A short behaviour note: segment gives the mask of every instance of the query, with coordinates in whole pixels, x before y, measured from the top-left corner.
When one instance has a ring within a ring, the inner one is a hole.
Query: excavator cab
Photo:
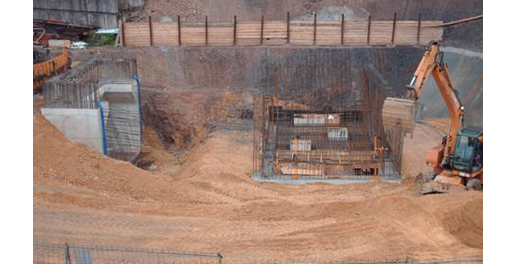
[[[451,164],[452,165],[452,169],[458,171],[470,174],[483,167],[483,144],[482,139],[483,133],[481,128],[473,127],[468,127],[461,130],[458,134],[454,153]],[[460,175],[463,176],[470,176],[468,175]]]

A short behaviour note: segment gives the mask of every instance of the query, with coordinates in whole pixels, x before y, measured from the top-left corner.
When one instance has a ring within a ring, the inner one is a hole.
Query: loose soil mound
[[[128,197],[132,199],[152,199],[161,200],[164,196],[159,192],[170,182],[167,178],[159,177],[138,168],[127,162],[109,158],[77,142],[71,142],[59,131],[40,115],[34,115],[33,120],[33,175],[35,186],[40,183],[65,185],[95,190],[108,196],[113,195]]]

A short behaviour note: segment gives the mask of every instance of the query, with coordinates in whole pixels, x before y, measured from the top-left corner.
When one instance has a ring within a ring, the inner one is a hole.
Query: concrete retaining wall
[[[102,132],[100,120],[100,115],[98,109],[80,109],[58,108],[42,108],[41,111],[44,117],[58,129],[63,132],[68,139],[79,142],[90,147],[96,151],[103,152],[102,137]]]

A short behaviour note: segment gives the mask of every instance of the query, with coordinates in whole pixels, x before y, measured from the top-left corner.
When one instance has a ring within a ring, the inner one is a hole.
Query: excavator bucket
[[[449,184],[436,181],[431,181],[429,182],[423,183],[421,186],[420,193],[423,195],[437,193],[448,193],[465,191],[466,189],[464,186],[452,184]]]
[[[415,101],[408,99],[395,98],[391,97],[387,97],[384,102],[383,106],[382,113],[383,126],[386,131],[391,130],[396,127],[401,129],[407,133],[412,133],[415,127],[416,113],[416,105]]]
[[[428,175],[425,177],[421,177],[420,193],[423,195],[437,193],[445,193],[458,192],[468,190],[462,183],[462,179],[459,177],[449,177],[441,175],[434,176]]]

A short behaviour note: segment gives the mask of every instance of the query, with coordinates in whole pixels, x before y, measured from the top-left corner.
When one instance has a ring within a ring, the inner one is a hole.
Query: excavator
[[[382,111],[382,120],[386,131],[398,127],[402,127],[407,131],[413,131],[415,124],[415,111],[417,102],[420,97],[424,84],[428,77],[432,75],[443,99],[449,111],[451,122],[449,131],[443,138],[441,144],[429,151],[426,157],[426,163],[433,167],[433,173],[421,177],[421,194],[442,193],[464,190],[482,190],[483,186],[483,133],[482,128],[474,127],[463,127],[464,107],[461,102],[456,91],[452,85],[448,65],[443,62],[443,52],[440,51],[438,42],[431,42],[427,48],[407,88],[407,94],[404,99],[387,97],[384,103]]]

